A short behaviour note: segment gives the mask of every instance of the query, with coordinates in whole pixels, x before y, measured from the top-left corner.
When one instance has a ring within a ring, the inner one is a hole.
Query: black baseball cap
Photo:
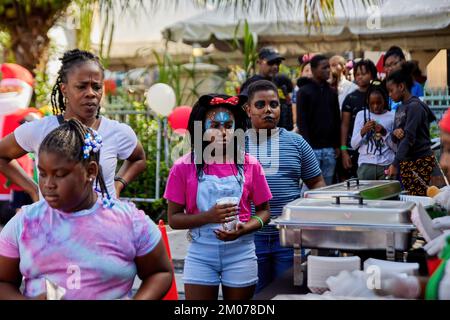
[[[279,54],[279,53],[275,48],[271,47],[265,47],[261,48],[258,54],[259,59],[264,59],[268,61],[268,62],[276,60],[285,60],[285,58]]]

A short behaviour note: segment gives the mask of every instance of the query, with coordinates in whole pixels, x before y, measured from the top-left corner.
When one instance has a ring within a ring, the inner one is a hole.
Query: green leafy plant
[[[185,104],[193,98],[198,98],[200,95],[198,91],[199,87],[205,80],[197,80],[197,72],[195,60],[192,64],[192,68],[187,68],[177,61],[174,61],[170,54],[166,53],[160,54],[153,50],[152,52],[157,62],[158,76],[157,82],[165,83],[172,87],[175,93],[177,106]]]
[[[440,130],[438,124],[435,122],[433,122],[430,126],[430,135],[431,139],[432,139],[440,137]]]
[[[48,78],[45,72],[41,71],[37,71],[35,75],[35,84],[34,88],[35,98],[35,103],[37,108],[42,108],[49,105],[50,103],[50,96],[52,88],[52,85],[49,83]]]
[[[247,20],[244,20],[243,32],[242,41],[239,35],[241,27],[241,20],[237,25],[234,32],[234,36],[232,44],[233,45],[233,49],[241,51],[243,55],[243,68],[246,73],[246,77],[248,78],[255,74],[256,70],[256,63],[258,58],[257,39],[257,35],[252,32],[251,31]]]
[[[156,220],[165,217],[165,211],[166,205],[165,200],[161,198],[155,199],[156,187],[156,167],[157,141],[158,119],[148,113],[146,106],[143,101],[134,101],[123,91],[118,93],[121,103],[119,107],[117,104],[106,106],[106,111],[104,112],[107,117],[127,123],[135,132],[144,149],[146,156],[146,170],[137,177],[134,181],[130,182],[126,189],[122,192],[121,197],[146,199],[151,202],[136,201],[137,207],[145,211],[152,219]],[[160,151],[160,160],[159,164],[160,168],[160,196],[164,191],[169,169],[164,160],[164,151],[162,147]],[[119,162],[118,167],[123,163]]]

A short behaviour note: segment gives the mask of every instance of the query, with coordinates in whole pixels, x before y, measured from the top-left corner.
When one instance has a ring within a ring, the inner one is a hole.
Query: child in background
[[[376,67],[372,61],[367,59],[362,59],[356,63],[354,70],[355,70],[355,76],[358,89],[348,94],[344,100],[342,107],[341,122],[341,161],[337,163],[337,171],[341,181],[358,176],[357,175],[358,163],[358,153],[355,149],[351,148],[351,140],[355,121],[357,114],[367,106],[367,91],[372,81],[377,79],[377,72]]]
[[[23,207],[21,211],[9,221],[0,234],[0,299],[46,299],[46,279],[65,289],[64,299],[98,299],[102,300],[130,298],[132,287],[136,274],[142,279],[142,283],[134,299],[161,299],[169,289],[172,279],[171,267],[160,232],[154,223],[141,211],[137,210],[133,204],[111,199],[102,176],[99,163],[101,138],[96,132],[86,127],[75,119],[65,122],[51,132],[42,142],[39,149],[39,186],[44,199],[31,205]],[[22,276],[25,282],[23,295],[19,290]],[[94,180],[96,188],[101,193],[101,197],[93,190]]]
[[[402,64],[400,69],[390,73],[387,79],[387,86],[390,96],[394,102],[403,102],[397,109],[395,115],[395,124],[392,138],[394,143],[398,146],[394,162],[389,168],[389,176],[396,176],[398,172],[398,166],[400,169],[400,177],[405,189],[410,195],[425,196],[427,189],[435,163],[435,157],[431,149],[430,128],[430,123],[436,120],[436,119],[431,109],[417,97],[412,94],[412,90],[414,83],[412,75],[412,71],[415,66],[411,62],[406,62]]]
[[[357,175],[360,180],[381,180],[385,178],[385,171],[393,161],[395,156],[394,150],[394,146],[391,139],[394,123],[394,113],[388,111],[388,95],[384,88],[379,81],[373,81],[368,89],[366,103],[369,107],[369,111],[365,108],[357,114],[351,141],[351,145],[353,149],[358,150],[359,154]]]
[[[255,158],[245,153],[245,133],[247,116],[242,107],[247,101],[247,96],[203,95],[195,104],[190,115],[188,127],[191,141],[191,152],[177,160],[170,172],[164,196],[168,201],[168,217],[170,226],[174,229],[190,229],[188,235],[191,242],[184,264],[184,274],[185,294],[187,300],[217,300],[219,287],[221,284],[224,300],[247,300],[252,298],[258,278],[257,261],[253,232],[264,227],[269,219],[269,201],[272,196],[261,166]],[[223,230],[222,224],[237,220],[242,222],[231,230]],[[234,202],[220,203],[223,197],[234,197]],[[251,201],[255,206],[255,216],[251,211]],[[242,135],[242,141],[236,137],[239,131]]]

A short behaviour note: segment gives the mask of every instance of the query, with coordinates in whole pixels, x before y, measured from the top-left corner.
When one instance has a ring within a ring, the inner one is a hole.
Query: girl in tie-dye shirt
[[[0,234],[0,299],[46,298],[46,279],[66,290],[64,299],[112,299],[131,298],[131,290],[136,274],[142,279],[142,283],[134,299],[158,299],[164,296],[171,284],[172,278],[171,267],[160,232],[152,221],[132,204],[116,200],[112,201],[107,192],[98,162],[101,139],[97,133],[81,124],[78,120],[69,120],[53,131],[42,142],[39,152],[39,184],[44,200],[25,207],[7,224]],[[24,293],[19,290],[23,278],[25,282]],[[93,192],[94,183],[100,193]]]

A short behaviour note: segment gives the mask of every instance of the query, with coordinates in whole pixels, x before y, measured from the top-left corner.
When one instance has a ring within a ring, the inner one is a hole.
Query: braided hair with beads
[[[103,177],[101,166],[99,162],[100,156],[100,150],[94,151],[93,150],[86,154],[85,150],[86,142],[86,136],[89,135],[96,137],[96,133],[91,129],[84,125],[79,120],[73,119],[65,121],[58,127],[49,133],[42,142],[39,149],[39,153],[44,152],[56,153],[64,156],[67,160],[85,164],[94,161],[97,163],[99,169],[95,184],[95,190],[102,194],[103,204],[106,207],[112,207],[113,203],[106,187],[106,184]]]
[[[63,114],[66,109],[66,104],[64,96],[60,87],[61,83],[67,83],[68,77],[68,73],[75,67],[83,63],[89,62],[91,61],[96,63],[104,73],[104,69],[98,57],[92,53],[84,50],[75,49],[65,52],[63,56],[60,60],[62,61],[62,65],[58,72],[58,76],[55,84],[52,89],[51,97],[51,101],[52,109],[54,115]],[[100,107],[97,112],[96,118],[98,118],[100,113]]]

